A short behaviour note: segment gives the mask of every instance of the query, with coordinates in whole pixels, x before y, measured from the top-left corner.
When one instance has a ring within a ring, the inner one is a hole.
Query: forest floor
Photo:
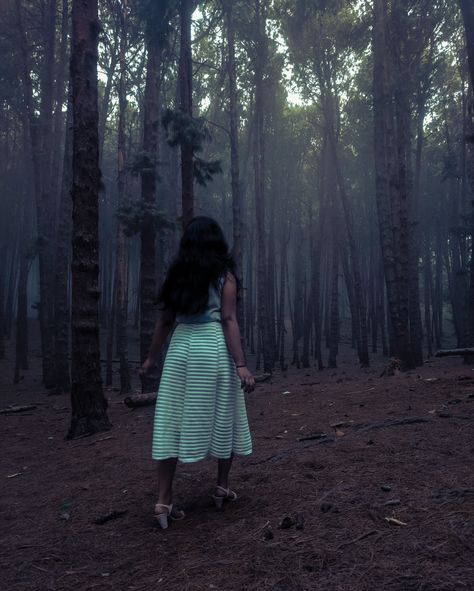
[[[352,351],[336,370],[293,369],[256,388],[246,399],[254,444],[254,455],[236,459],[232,474],[232,486],[240,494],[237,502],[227,504],[222,512],[215,510],[210,499],[216,463],[211,458],[195,464],[178,465],[174,501],[186,511],[186,518],[164,530],[157,529],[152,515],[156,491],[155,467],[150,457],[153,407],[128,410],[117,390],[108,390],[112,431],[73,441],[64,440],[70,420],[68,396],[47,396],[31,370],[17,388],[11,385],[12,368],[4,360],[0,380],[1,408],[11,404],[35,404],[36,408],[24,413],[0,415],[1,450],[0,469],[0,526],[2,545],[0,560],[0,589],[7,591],[111,590],[122,591],[255,591],[445,591],[474,590],[474,370],[458,359],[430,360],[417,370],[390,377],[380,377],[384,361],[378,360],[367,371],[354,366]],[[323,433],[328,437],[300,440]]]

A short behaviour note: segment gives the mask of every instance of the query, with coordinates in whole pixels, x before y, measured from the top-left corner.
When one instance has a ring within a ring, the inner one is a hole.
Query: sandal
[[[213,494],[212,497],[214,501],[215,505],[217,509],[221,509],[225,500],[233,502],[237,500],[238,497],[236,493],[229,488],[227,489],[219,485],[216,485],[215,490],[220,491],[224,494],[219,495]]]
[[[184,511],[180,510],[175,510],[173,515],[173,504],[168,505],[159,503],[155,503],[155,517],[159,524],[162,529],[166,529],[168,526],[168,518],[174,521],[181,520],[185,517]],[[156,508],[161,507],[166,508],[166,512],[160,513],[156,513]]]

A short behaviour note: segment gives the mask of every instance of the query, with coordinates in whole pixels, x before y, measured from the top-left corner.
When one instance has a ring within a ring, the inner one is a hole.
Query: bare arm
[[[156,358],[163,345],[173,326],[175,319],[175,313],[170,310],[163,310],[160,314],[160,316],[156,324],[148,356],[141,369],[141,373],[147,373],[156,362]]]
[[[230,273],[228,273],[223,286],[221,298],[221,318],[224,335],[228,349],[236,366],[238,374],[241,380],[243,386],[247,392],[253,390],[254,386],[254,378],[246,366],[245,358],[241,344],[239,327],[237,321],[236,311],[237,301],[237,285],[235,277]]]

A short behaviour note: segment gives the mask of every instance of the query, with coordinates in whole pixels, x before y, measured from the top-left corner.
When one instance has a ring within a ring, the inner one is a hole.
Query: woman
[[[161,527],[166,529],[169,519],[181,519],[185,514],[172,506],[172,485],[177,461],[196,462],[211,454],[217,458],[217,483],[212,497],[219,509],[225,500],[235,501],[238,495],[228,487],[228,478],[234,454],[249,455],[252,449],[243,391],[250,392],[254,389],[254,379],[246,364],[240,341],[240,330],[236,319],[237,281],[234,273],[235,265],[220,227],[213,219],[201,216],[195,218],[188,224],[181,240],[178,255],[168,272],[158,298],[161,314],[156,326],[149,354],[141,369],[146,374],[155,363],[156,357],[172,328],[177,323],[167,352],[157,398],[153,436],[152,457],[158,461],[159,497],[155,507],[155,515]]]

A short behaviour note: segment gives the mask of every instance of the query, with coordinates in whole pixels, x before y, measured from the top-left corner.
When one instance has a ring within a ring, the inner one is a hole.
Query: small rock
[[[322,512],[325,513],[329,512],[333,507],[331,503],[325,502],[321,504],[321,508],[320,506]]]
[[[389,485],[382,485],[381,488],[382,491],[386,492],[390,492],[392,489],[393,488]]]
[[[367,441],[366,444],[367,445],[373,445],[376,443],[371,439]]]
[[[274,537],[274,535],[270,527],[269,527],[265,529],[263,533],[263,538],[266,540],[272,540]]]
[[[304,529],[304,517],[303,513],[299,512],[297,513],[296,514],[296,529],[300,530]]]
[[[292,517],[288,516],[285,516],[280,523],[279,526],[280,529],[286,529],[291,528],[294,524],[295,526],[295,521]]]

